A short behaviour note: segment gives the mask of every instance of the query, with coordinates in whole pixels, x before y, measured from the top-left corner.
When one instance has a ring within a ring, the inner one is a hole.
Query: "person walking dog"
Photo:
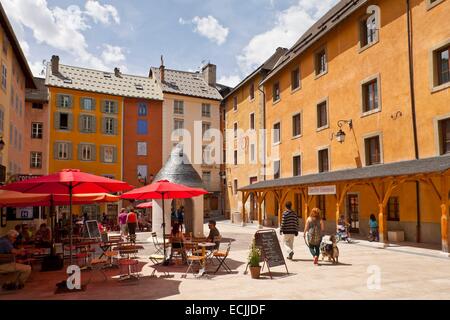
[[[321,218],[321,211],[317,208],[313,208],[311,213],[306,222],[304,232],[304,238],[308,237],[307,242],[311,253],[314,259],[314,265],[318,265],[318,260],[320,253],[320,246],[322,239],[322,233],[324,230],[324,226],[323,221]]]
[[[294,253],[293,247],[294,241],[294,237],[298,235],[298,218],[296,213],[292,209],[292,203],[288,200],[285,205],[286,210],[283,212],[280,230],[280,234],[284,236],[284,245],[287,251],[288,255],[287,259],[292,260]]]

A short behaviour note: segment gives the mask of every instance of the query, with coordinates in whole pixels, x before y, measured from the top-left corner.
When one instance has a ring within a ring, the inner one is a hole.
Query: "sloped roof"
[[[337,25],[358,9],[363,5],[369,1],[367,0],[341,0],[302,35],[299,39],[289,50],[283,57],[280,62],[269,74],[263,81],[263,83],[270,79],[294,59],[322,38],[326,34],[330,31]]]
[[[36,88],[36,84],[34,82],[33,75],[23,52],[12,27],[0,1],[0,23],[9,40],[13,50],[26,79],[25,84],[26,88]]]
[[[288,49],[279,47],[280,48],[277,48],[274,54],[270,57],[260,66],[244,79],[225,96],[224,99],[228,98],[231,95],[237,90],[243,86],[246,83],[253,78],[262,71],[266,71],[268,72],[274,68],[280,61],[284,55],[288,52]]]
[[[167,69],[164,70],[164,81],[160,82],[160,72],[159,68],[151,67],[150,72],[151,79],[155,79],[161,85],[163,92],[168,93],[190,96],[216,100],[222,100],[222,97],[217,88],[208,85],[208,84],[204,79],[201,73],[195,72],[190,72]]]
[[[107,72],[96,70],[59,64],[59,74],[53,74],[50,63],[47,67],[47,72],[45,84],[49,86],[93,92],[132,98],[138,98],[158,100],[163,100],[161,89],[155,80],[147,77],[122,74],[120,77],[115,76],[115,72]],[[143,90],[138,89],[139,84]]]
[[[26,101],[39,102],[48,102],[48,89],[45,85],[45,79],[36,77],[35,76],[34,81],[37,87],[37,89],[30,89],[28,88],[26,89],[25,98]]]
[[[326,183],[335,183],[341,181],[355,181],[376,178],[382,178],[400,176],[409,176],[419,174],[442,173],[450,170],[450,155],[436,157],[416,160],[402,161],[393,163],[383,164],[352,169],[334,171],[295,177],[277,179],[264,181],[243,187],[239,191],[246,191],[262,189],[292,186],[310,185]]]

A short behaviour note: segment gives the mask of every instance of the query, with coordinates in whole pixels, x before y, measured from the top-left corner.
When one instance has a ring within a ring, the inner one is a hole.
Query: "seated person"
[[[27,224],[23,224],[22,227],[22,240],[23,244],[28,244],[32,243],[32,233]]]
[[[50,248],[51,246],[51,231],[44,222],[43,224],[41,224],[39,229],[36,233],[35,237],[35,241],[36,245],[41,247],[44,248]]]
[[[206,240],[210,242],[214,242],[216,244],[214,248],[214,249],[218,250],[219,249],[221,236],[219,231],[216,227],[216,221],[214,220],[210,220],[208,224],[208,226],[210,230],[210,232]]]
[[[16,248],[19,248],[24,242],[24,238],[22,234],[22,226],[19,224],[15,226],[15,231],[19,232],[18,233],[18,235],[14,244],[15,249]]]
[[[180,244],[185,241],[184,235],[183,234],[180,229],[180,224],[176,222],[172,225],[172,230],[170,236],[170,238],[172,245],[173,248],[181,247]]]
[[[31,266],[18,263],[11,262],[9,263],[4,263],[0,264],[0,271],[5,272],[18,272],[19,274],[18,280],[20,286],[23,286],[26,281],[29,277],[31,273]],[[14,244],[19,234],[16,230],[10,230],[5,237],[0,238],[0,254],[10,254],[19,255],[24,253],[23,250],[19,250],[14,248]]]

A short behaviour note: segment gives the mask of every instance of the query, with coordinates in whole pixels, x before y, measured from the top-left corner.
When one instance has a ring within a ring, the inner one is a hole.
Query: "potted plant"
[[[255,241],[253,240],[250,250],[248,258],[248,262],[250,270],[251,276],[254,279],[258,279],[260,276],[261,266],[260,268],[261,253],[259,248],[255,245]]]

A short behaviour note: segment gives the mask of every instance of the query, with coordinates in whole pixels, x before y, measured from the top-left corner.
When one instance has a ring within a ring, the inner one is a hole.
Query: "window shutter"
[[[114,108],[113,106],[113,112],[116,114],[118,114],[118,102],[116,101],[115,100],[113,104]]]
[[[96,118],[95,116],[91,116],[91,126],[92,124],[91,131],[92,133],[96,133]]]
[[[73,96],[69,95],[68,94],[68,99],[69,103],[68,104],[68,108],[72,108],[73,104]]]
[[[103,162],[104,162],[104,146],[100,146],[100,161]]]
[[[67,142],[68,148],[68,160],[72,160],[73,158],[73,145],[70,141],[68,144]]]
[[[78,120],[78,128],[80,132],[85,132],[84,123],[84,117],[83,115],[79,115]]]
[[[78,151],[77,149],[78,160],[82,160],[82,150],[83,146],[82,144],[78,144]]]
[[[58,112],[54,112],[54,127],[55,129],[59,129],[60,127],[60,113]]]
[[[118,119],[113,119],[113,133],[114,135],[118,135]]]
[[[63,98],[61,94],[57,94],[56,97],[56,105],[57,107],[61,107],[62,105],[62,100]]]
[[[96,99],[91,99],[92,112],[93,111],[97,110],[96,109]]]
[[[68,130],[73,130],[73,114],[69,113],[68,116]]]
[[[94,144],[92,145],[91,146],[91,159],[92,161],[96,161],[96,145]]]
[[[84,110],[84,106],[85,106],[84,102],[86,98],[80,98],[80,109],[83,110]]]
[[[53,153],[54,159],[58,159],[58,149],[59,143],[57,142],[56,141],[53,145]]]
[[[102,113],[106,113],[106,102],[107,101],[103,100],[101,102],[101,109]]]
[[[103,117],[101,119],[101,130],[102,134],[106,134],[106,119],[107,118]]]
[[[113,163],[117,163],[117,147],[113,147]]]

